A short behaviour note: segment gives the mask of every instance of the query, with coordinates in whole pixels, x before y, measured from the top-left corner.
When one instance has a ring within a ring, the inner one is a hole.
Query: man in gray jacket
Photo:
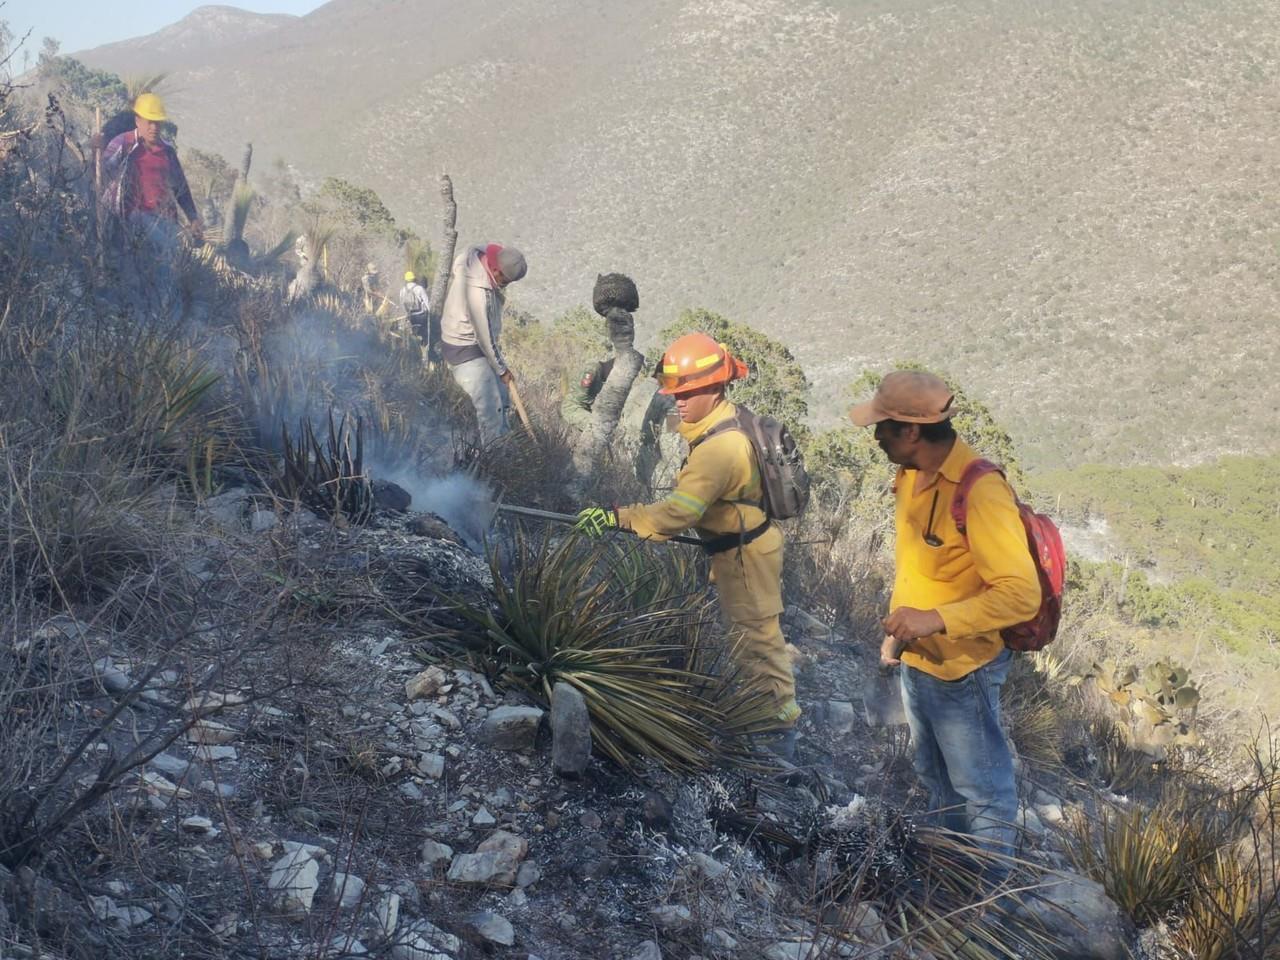
[[[441,352],[456,382],[470,397],[475,410],[482,446],[507,432],[508,385],[515,379],[504,360],[499,344],[506,285],[524,277],[527,268],[524,256],[514,247],[492,243],[468,248],[454,259],[449,288],[441,316]]]

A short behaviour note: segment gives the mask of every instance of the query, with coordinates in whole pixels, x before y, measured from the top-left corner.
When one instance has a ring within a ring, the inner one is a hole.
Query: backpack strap
[[[734,417],[715,425],[709,429],[694,443],[690,445],[690,452],[698,445],[715,436],[735,431],[741,432],[747,440],[752,457],[756,462],[756,469],[761,477],[761,499],[757,500],[741,499],[727,501],[736,505],[746,505],[765,510],[763,468],[756,451],[756,447],[746,429],[737,416]],[[764,532],[764,526],[755,529],[757,536]],[[735,545],[738,540],[738,535],[734,534]]]
[[[968,501],[973,485],[982,477],[991,473],[999,473],[1002,477],[1005,475],[1002,467],[987,459],[979,458],[967,464],[961,476],[951,502],[950,513],[959,533],[967,539],[966,525]]]

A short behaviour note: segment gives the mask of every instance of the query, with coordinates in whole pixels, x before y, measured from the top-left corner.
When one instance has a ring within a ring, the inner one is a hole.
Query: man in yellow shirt
[[[1012,490],[999,473],[988,473],[972,484],[962,534],[952,516],[951,505],[965,467],[979,456],[953,431],[952,391],[937,377],[921,371],[897,371],[884,376],[872,399],[848,411],[856,426],[875,426],[875,438],[889,460],[899,466],[895,487],[895,577],[880,655],[882,666],[900,666],[903,700],[915,749],[915,769],[930,791],[932,808],[947,827],[974,836],[981,845],[997,853],[1013,854],[1016,838],[1017,792],[1011,752],[1000,722],[1000,689],[1006,679],[1012,654],[1004,646],[999,630],[1028,620],[1037,613],[1041,598],[1039,578]]]
[[[580,513],[579,530],[596,534],[613,527],[630,530],[641,538],[661,541],[694,527],[711,557],[711,581],[715,582],[726,627],[738,642],[738,662],[744,681],[772,695],[780,736],[770,747],[785,759],[794,758],[795,723],[801,712],[795,698],[794,676],[781,628],[783,536],[765,514],[760,472],[750,439],[732,426],[737,408],[725,398],[727,384],[746,375],[747,367],[707,334],[695,333],[678,338],[663,355],[659,393],[673,397],[681,421],[677,430],[689,445],[689,454],[671,493],[662,501],[610,510],[592,507]]]

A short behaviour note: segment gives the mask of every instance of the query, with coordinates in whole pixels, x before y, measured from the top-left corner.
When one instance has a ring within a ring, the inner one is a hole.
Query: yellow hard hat
[[[164,122],[168,120],[161,98],[156,94],[148,92],[139,95],[133,104],[133,111],[136,115],[148,120],[159,122]]]
[[[405,282],[413,282],[416,278],[415,273],[411,270],[405,272],[404,277]]]

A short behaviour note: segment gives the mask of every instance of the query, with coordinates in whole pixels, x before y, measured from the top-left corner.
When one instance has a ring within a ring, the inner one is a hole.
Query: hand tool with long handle
[[[504,504],[498,504],[496,509],[502,512],[515,515],[569,524],[576,524],[579,518],[572,514],[566,514],[526,507]],[[667,538],[671,541],[699,546],[704,546],[704,541],[695,537],[677,535]]]
[[[514,405],[521,420],[531,437],[536,438],[530,419],[524,406],[519,392],[513,379],[507,383],[507,387],[511,401]]]

